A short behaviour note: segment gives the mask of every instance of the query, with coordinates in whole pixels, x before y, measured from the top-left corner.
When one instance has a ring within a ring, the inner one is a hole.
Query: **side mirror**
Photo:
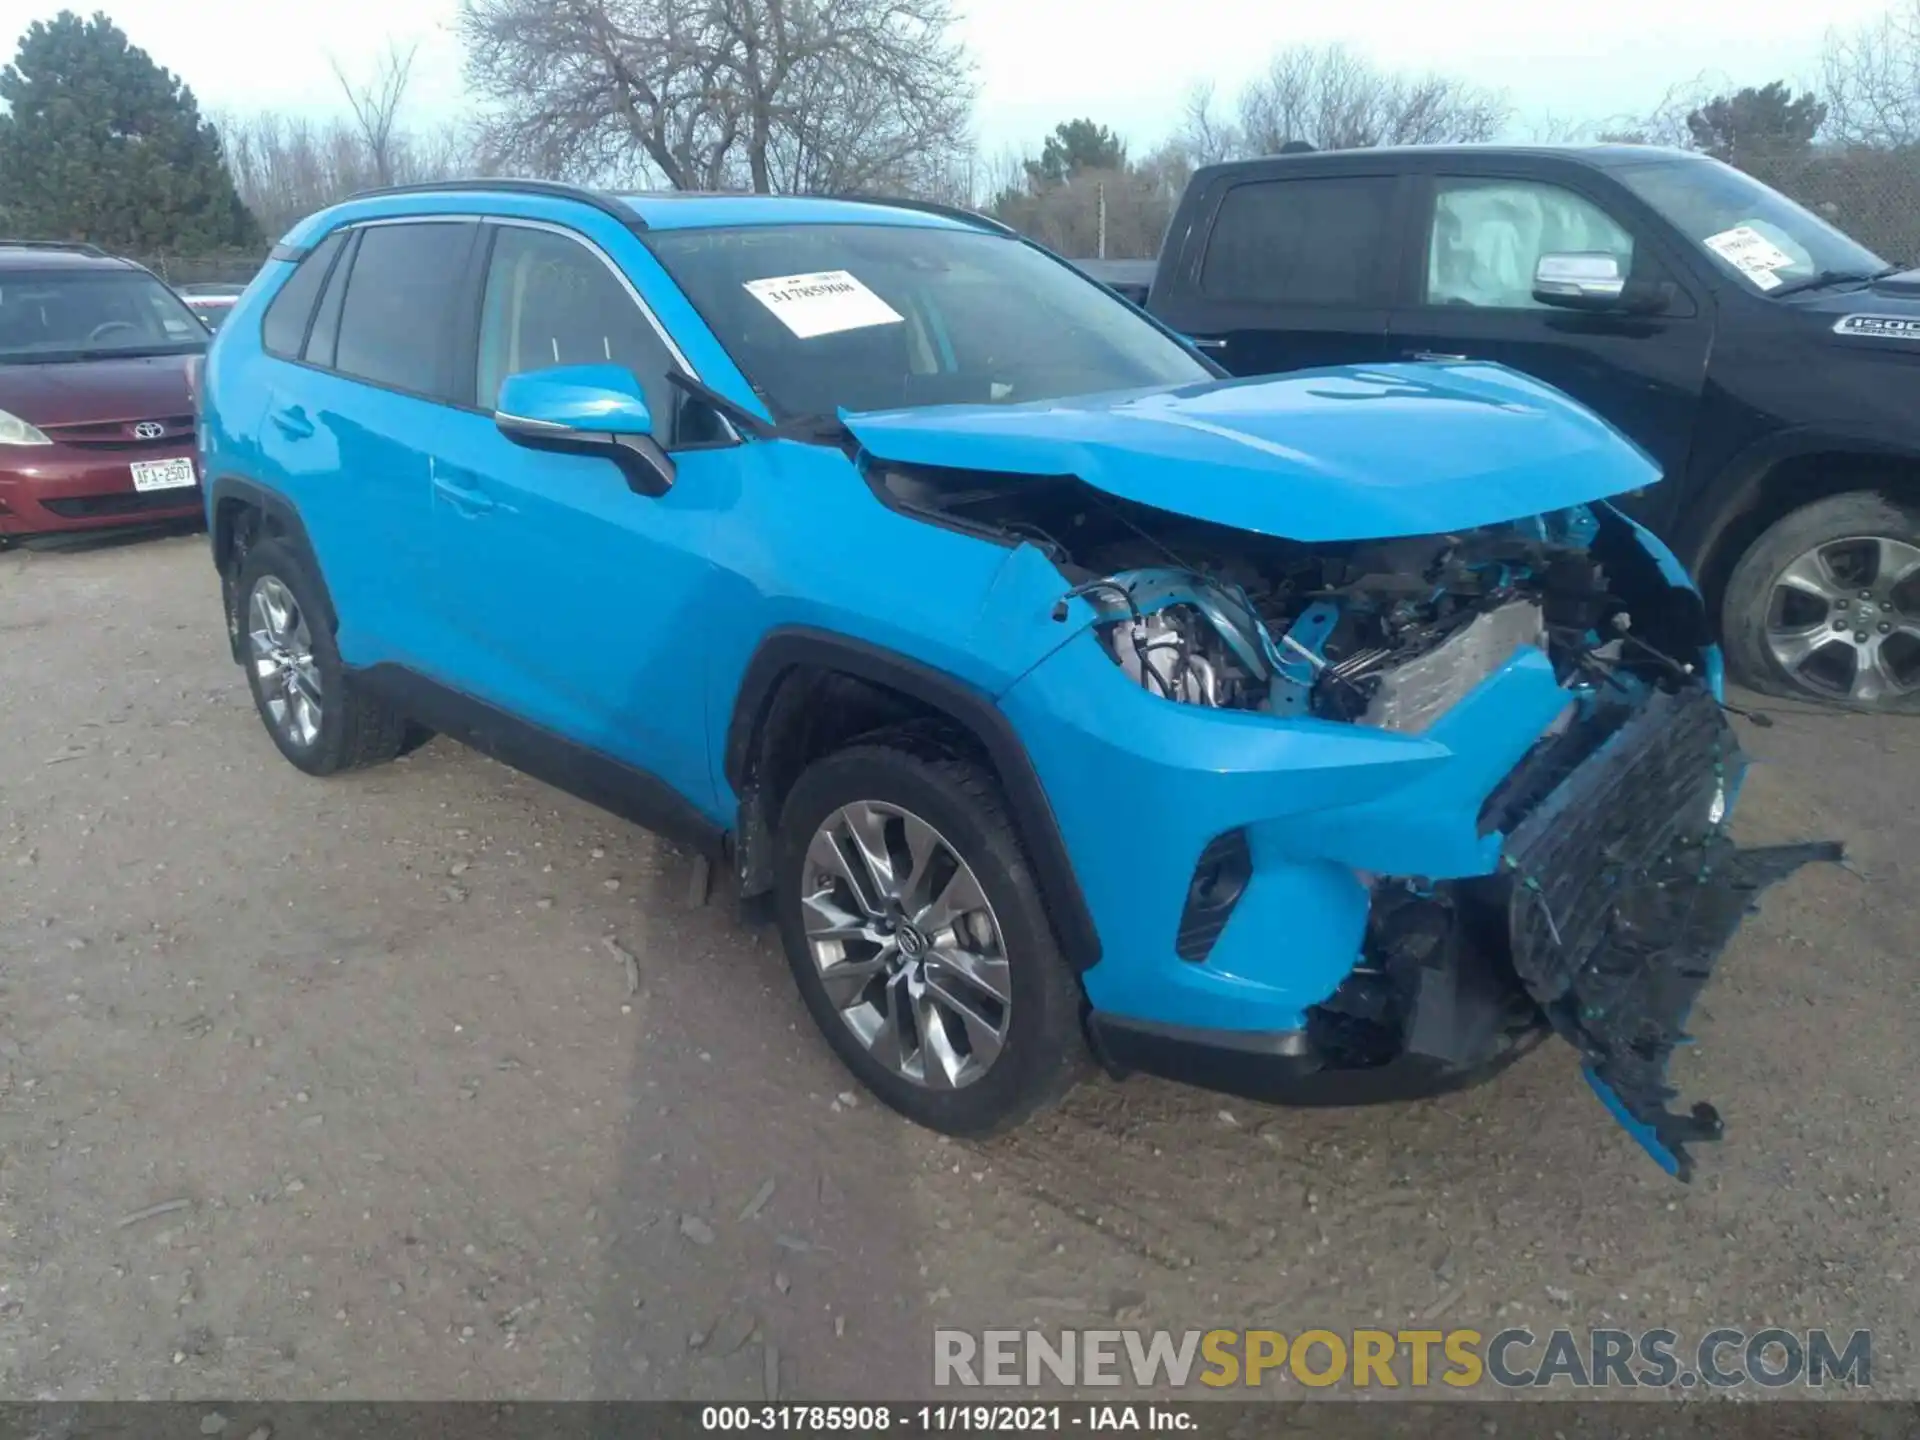
[[[634,492],[656,498],[670,488],[676,475],[673,461],[654,439],[652,415],[636,378],[623,366],[604,364],[555,367],[511,375],[501,383],[493,418],[504,436],[529,448],[603,456],[618,464]]]
[[[1622,271],[1618,257],[1610,252],[1544,253],[1537,262],[1532,291],[1535,302],[1559,308],[1589,312],[1652,314],[1665,310],[1670,302],[1666,286],[1629,279]]]
[[[1618,306],[1625,291],[1626,281],[1617,257],[1610,253],[1547,253],[1538,258],[1533,284],[1533,296],[1538,303],[1578,309],[1611,309]]]

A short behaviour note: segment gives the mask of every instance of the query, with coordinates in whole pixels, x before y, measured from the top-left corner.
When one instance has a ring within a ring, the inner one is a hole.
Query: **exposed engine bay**
[[[1709,635],[1696,597],[1673,587],[1618,514],[1584,506],[1533,519],[1451,534],[1341,543],[1307,544],[1220,527],[1113,498],[1067,477],[1009,483],[967,472],[890,469],[875,477],[888,502],[962,529],[1042,547],[1070,582],[1055,613],[1064,621],[1071,598],[1083,598],[1100,615],[1099,636],[1118,666],[1143,688],[1185,704],[1349,721],[1402,731],[1421,730],[1528,643],[1548,653],[1563,677],[1679,679],[1692,673]]]
[[[1052,618],[1091,626],[1115,666],[1141,689],[1178,704],[1421,733],[1529,648],[1545,656],[1569,700],[1491,790],[1439,818],[1486,843],[1489,853],[1438,878],[1415,865],[1379,871],[1342,856],[1366,889],[1367,925],[1351,971],[1323,1000],[1306,1007],[1295,1048],[1250,1067],[1243,1051],[1173,1038],[1177,1053],[1126,1013],[1096,1019],[1104,1058],[1266,1098],[1318,1104],[1441,1092],[1510,1062],[1550,1029],[1575,1048],[1597,1097],[1664,1168],[1683,1179],[1691,1173],[1690,1143],[1720,1137],[1719,1114],[1705,1102],[1677,1111],[1667,1069],[1701,986],[1760,891],[1808,862],[1838,859],[1834,844],[1740,848],[1724,829],[1746,763],[1706,674],[1712,634],[1698,594],[1618,510],[1599,502],[1451,533],[1341,542],[1299,542],[1193,519],[1108,494],[1071,477],[1035,478],[892,466],[870,469],[867,480],[887,504],[932,523],[1045,552],[1063,578]],[[1236,937],[1233,918],[1262,879],[1248,835],[1252,822],[1205,837],[1172,942],[1177,963],[1206,964]],[[1504,690],[1543,696],[1548,688],[1536,654]],[[1447,734],[1449,755],[1476,745],[1464,726]],[[1237,958],[1259,957],[1242,928]],[[1291,865],[1283,844],[1269,859],[1274,871]]]

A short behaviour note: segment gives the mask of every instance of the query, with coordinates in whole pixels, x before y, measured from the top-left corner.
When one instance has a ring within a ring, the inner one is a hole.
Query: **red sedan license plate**
[[[193,461],[187,457],[167,460],[132,462],[130,467],[135,491],[146,492],[191,487],[197,482]]]

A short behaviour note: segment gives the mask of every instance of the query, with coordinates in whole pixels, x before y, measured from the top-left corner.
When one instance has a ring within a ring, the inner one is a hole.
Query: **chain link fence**
[[[146,267],[172,286],[199,284],[247,284],[266,261],[262,254],[224,254],[205,256],[154,255],[131,255],[127,257]]]
[[[1807,207],[1892,263],[1908,266],[1920,265],[1920,148],[1815,152],[1797,156],[1757,159],[1742,165],[1754,176]]]

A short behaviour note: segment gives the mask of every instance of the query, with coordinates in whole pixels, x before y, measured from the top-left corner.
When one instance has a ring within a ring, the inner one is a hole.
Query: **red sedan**
[[[207,331],[169,288],[144,268],[91,247],[0,240],[0,539],[196,519],[203,514],[188,368],[206,349]]]

